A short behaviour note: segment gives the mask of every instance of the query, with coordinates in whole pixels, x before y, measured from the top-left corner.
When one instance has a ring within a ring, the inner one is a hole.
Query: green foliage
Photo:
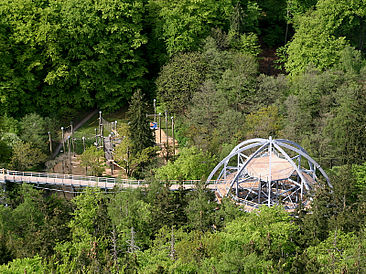
[[[125,190],[127,191],[120,192],[115,195],[108,205],[108,214],[111,220],[112,224],[115,228],[118,234],[118,250],[126,251],[128,247],[127,245],[130,235],[131,228],[133,228],[135,233],[135,243],[140,249],[150,245],[150,239],[152,231],[151,226],[152,219],[151,214],[151,205],[142,200],[140,190]]]
[[[59,260],[57,269],[61,272],[88,271],[95,271],[100,268],[100,261],[103,261],[107,245],[106,233],[108,227],[108,223],[106,219],[107,214],[105,206],[103,204],[103,196],[101,192],[98,188],[88,188],[82,194],[74,198],[73,202],[76,208],[73,213],[73,217],[68,224],[72,235],[72,240],[68,242],[58,244],[55,248]]]
[[[183,53],[175,55],[169,62],[169,63],[162,67],[160,74],[156,82],[159,102],[161,102],[169,113],[184,113],[188,107],[188,106],[193,95],[198,89],[205,75],[205,66],[201,55],[195,51],[191,53]]]
[[[22,273],[43,273],[47,271],[47,267],[43,262],[42,258],[38,255],[31,258],[16,259],[6,265],[0,265],[0,272],[5,274]]]
[[[206,39],[201,57],[206,67],[204,76],[201,80],[197,90],[192,93],[192,97],[188,110],[182,118],[177,130],[190,139],[185,143],[191,145],[193,144],[206,151],[216,153],[223,142],[229,143],[236,139],[236,133],[242,126],[244,118],[243,112],[249,111],[250,97],[254,92],[255,88],[255,84],[254,77],[257,72],[258,65],[253,56],[247,55],[235,50],[223,50],[218,47],[217,41],[214,38],[210,37]]]
[[[44,258],[52,255],[54,246],[58,242],[63,241],[68,239],[68,230],[66,223],[69,218],[70,209],[66,201],[54,196],[44,197],[41,192],[33,188],[31,185],[23,184],[16,196],[17,201],[11,201],[13,208],[8,208],[1,205],[0,212],[0,237],[3,241],[4,246],[2,246],[3,250],[4,260],[8,255],[8,259],[15,258],[21,258],[32,257],[37,254]],[[10,254],[5,251],[7,250],[12,252]],[[6,264],[6,261],[1,262]]]
[[[2,140],[0,140],[0,167],[3,167],[3,169],[10,160],[12,151],[10,147]]]
[[[287,4],[290,14],[296,17],[296,15],[300,15],[306,13],[309,9],[314,8],[318,1],[319,0],[287,0]]]
[[[265,271],[270,269],[280,271],[284,271],[290,267],[289,263],[296,250],[296,246],[292,239],[295,236],[298,229],[296,225],[290,222],[290,217],[282,208],[276,207],[268,208],[262,206],[259,210],[243,216],[236,219],[227,225],[224,231],[219,233],[221,240],[220,249],[221,253],[216,260],[215,267],[219,272],[232,271],[237,271],[239,270],[249,272],[261,270]]]
[[[87,173],[96,176],[101,176],[105,168],[105,163],[104,154],[103,150],[99,150],[94,146],[89,146],[83,153],[80,158],[80,164],[81,166],[86,168],[87,169]]]
[[[280,258],[284,256],[291,256],[295,250],[295,245],[291,240],[295,235],[298,229],[296,225],[290,222],[290,216],[280,207],[274,207],[270,208],[263,206],[259,210],[238,218],[227,225],[225,231],[221,233],[222,239],[228,243],[223,248],[228,251],[234,251],[235,247],[244,246],[251,246],[260,255],[267,259]]]
[[[212,192],[205,188],[205,185],[202,183],[197,183],[196,186],[196,191],[195,191],[189,195],[189,200],[188,204],[186,208],[186,213],[188,220],[188,227],[195,230],[200,231],[205,231],[210,229],[214,223],[214,210],[216,206],[216,203],[213,198]]]
[[[295,18],[295,34],[286,51],[289,56],[285,65],[286,70],[292,74],[298,74],[306,70],[309,65],[322,70],[335,66],[339,61],[341,57],[341,53],[348,45],[363,47],[363,36],[365,31],[363,26],[360,22],[364,19],[366,8],[364,1],[354,1],[350,5],[348,1],[320,0],[316,6],[316,10]]]
[[[19,124],[17,120],[11,117],[9,117],[5,115],[0,117],[0,132],[3,133],[9,133],[18,134],[19,130]]]
[[[256,56],[258,56],[260,52],[260,47],[258,41],[258,37],[256,34],[250,33],[248,34],[243,34],[240,36],[240,40],[237,46],[238,50],[242,53],[251,55]]]
[[[129,125],[129,130],[130,134],[129,135],[132,145],[131,149],[131,153],[135,155],[140,152],[144,149],[150,147],[154,145],[154,140],[152,132],[150,128],[149,120],[147,116],[148,112],[148,104],[144,101],[144,97],[141,90],[137,90],[132,97],[128,113]]]
[[[73,0],[63,1],[32,1],[24,0],[18,1],[8,0],[2,2],[0,6],[0,32],[3,41],[0,46],[2,50],[1,77],[0,95],[2,112],[14,115],[20,115],[34,111],[39,111],[45,113],[52,113],[56,108],[60,114],[68,113],[74,109],[97,106],[103,109],[113,110],[117,108],[131,96],[131,90],[143,85],[142,76],[147,72],[141,56],[141,47],[147,42],[146,37],[142,34],[144,6],[142,1],[132,2],[127,0],[118,2],[109,0],[96,3],[89,1],[78,2]]]
[[[366,106],[366,102],[365,97],[366,91],[363,84],[358,81],[351,78],[346,80],[338,89],[335,98],[336,105],[332,110],[333,117],[328,124],[329,133],[331,134],[334,145],[338,149],[342,162],[352,164],[357,163],[363,163],[366,159],[365,150],[363,149],[366,145],[364,141],[365,131],[363,125],[365,122],[365,115],[363,111]]]
[[[355,177],[355,187],[361,192],[365,192],[366,190],[366,163],[364,163],[360,165],[356,165],[352,166],[352,172],[354,173]]]
[[[115,150],[114,154],[114,158],[117,162],[124,170],[127,177],[135,176],[139,177],[141,170],[145,167],[149,166],[155,160],[158,147],[148,147],[134,154],[132,153],[133,145],[131,140],[131,136],[130,129],[128,124],[123,124],[118,128],[118,132],[120,136],[124,136],[122,140]]]
[[[329,237],[325,240],[316,246],[309,247],[306,252],[309,259],[315,261],[319,268],[317,269],[320,273],[341,272],[357,272],[365,270],[365,264],[359,260],[365,253],[366,241],[359,242],[359,241],[354,233],[345,233],[340,230],[329,232]]]
[[[35,147],[32,146],[32,144],[23,142],[24,141],[20,141],[14,146],[13,151],[13,153],[11,159],[10,167],[17,170],[32,170],[37,168],[38,166],[46,161],[47,157],[39,148]]]
[[[147,189],[133,191],[116,189],[105,198],[98,189],[90,189],[75,198],[73,214],[67,201],[24,185],[5,184],[6,190],[1,196],[0,215],[0,264],[0,272],[35,272],[208,273],[270,273],[337,272],[364,273],[366,268],[365,249],[366,194],[365,189],[366,135],[365,67],[364,48],[366,34],[365,1],[305,0],[212,1],[208,0],[93,1],[57,0],[53,1],[3,0],[0,4],[0,166],[25,170],[41,168],[47,151],[47,132],[51,131],[54,141],[56,121],[34,113],[62,115],[89,108],[116,109],[129,100],[133,91],[138,90],[131,101],[129,115],[130,125],[122,124],[118,131],[123,138],[115,151],[115,160],[125,169],[127,176],[143,177],[148,173],[157,172]],[[224,199],[217,205],[212,191],[199,184],[196,191],[188,191],[182,186],[176,191],[171,191],[169,183],[162,184],[161,180],[203,179],[210,172],[217,159],[222,159],[242,139],[270,136],[289,139],[302,145],[328,173],[333,188],[323,185],[313,189],[311,207],[300,208],[290,216],[281,209],[264,207],[248,214],[232,201]],[[159,163],[148,120],[149,106],[144,100],[143,93],[149,98],[157,95],[160,110],[176,114],[176,135],[180,145],[176,159],[157,169],[154,165]],[[103,170],[103,152],[91,147],[82,156],[82,164],[91,174],[100,175]],[[291,41],[277,52],[290,75],[258,75],[274,58],[271,53],[286,41]]]
[[[259,26],[261,31],[261,35],[262,39],[266,46],[271,47],[280,45],[285,42],[286,24],[287,0],[257,0],[258,5],[262,12],[259,21]]]
[[[199,180],[208,175],[212,169],[215,163],[215,158],[209,154],[204,152],[193,146],[189,148],[183,148],[179,153],[178,158],[174,162],[170,161],[164,166],[156,170],[156,178],[163,180]]]
[[[21,119],[19,123],[20,133],[20,138],[25,142],[30,142],[33,146],[43,150],[43,151],[47,150],[48,131],[48,127],[50,123],[49,119],[46,119],[35,113],[31,113],[33,114],[28,114]]]
[[[276,137],[278,136],[281,129],[281,118],[277,107],[272,105],[265,108],[260,108],[257,112],[249,114],[246,118],[245,124],[246,134],[246,139],[249,139],[257,137],[264,138],[268,138],[269,136]]]
[[[221,1],[208,0],[200,1],[195,1],[189,0],[179,1],[153,0],[155,1],[150,1],[157,6],[158,13],[156,14],[155,23],[156,32],[160,33],[161,38],[165,43],[167,52],[171,56],[179,52],[184,52],[196,50],[199,48],[201,42],[209,33],[212,28],[222,27],[227,29],[229,25],[229,19],[233,11],[233,7],[231,1],[227,0]]]
[[[283,103],[284,99],[289,95],[290,85],[290,81],[285,75],[269,76],[261,74],[257,78],[256,93],[250,98],[253,98],[251,111],[256,110],[261,107],[266,107],[275,104],[280,108]]]

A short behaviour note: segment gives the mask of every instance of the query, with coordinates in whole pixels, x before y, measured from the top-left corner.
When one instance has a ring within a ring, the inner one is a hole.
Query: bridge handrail
[[[66,179],[74,181],[85,181],[105,183],[124,184],[136,185],[147,184],[146,180],[127,179],[110,177],[98,177],[94,176],[74,175],[70,174],[50,173],[40,172],[20,171],[4,169],[0,169],[0,175],[5,175],[27,177],[35,177],[57,179]],[[159,182],[163,183],[167,182],[173,185],[176,184],[183,184],[183,186],[191,185],[195,185],[201,181],[199,180],[162,180]],[[208,184],[216,184],[216,180],[211,180]]]

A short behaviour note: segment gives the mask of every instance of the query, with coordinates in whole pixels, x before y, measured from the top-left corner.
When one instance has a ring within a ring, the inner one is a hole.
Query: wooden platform
[[[270,156],[272,157],[266,156],[252,159],[248,164],[246,168],[249,175],[256,178],[260,178],[267,182],[270,178],[272,182],[273,181],[289,178],[294,171],[293,167],[286,159],[280,158],[275,155]]]

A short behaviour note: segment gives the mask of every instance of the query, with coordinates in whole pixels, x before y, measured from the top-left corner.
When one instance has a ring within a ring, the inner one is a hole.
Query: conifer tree
[[[137,90],[132,97],[128,113],[130,130],[131,134],[131,139],[133,146],[131,150],[132,154],[136,154],[146,148],[154,145],[154,141],[152,133],[150,129],[147,115],[148,113],[148,105],[146,101],[145,102],[141,90]]]

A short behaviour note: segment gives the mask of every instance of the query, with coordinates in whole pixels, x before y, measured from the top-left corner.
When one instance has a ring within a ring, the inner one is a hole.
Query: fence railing
[[[78,175],[65,174],[53,173],[33,172],[23,171],[19,171],[3,169],[0,169],[0,176],[4,177],[4,179],[12,181],[12,178],[9,176],[13,176],[13,180],[18,179],[15,177],[21,177],[20,179],[30,182],[37,181],[37,178],[41,178],[46,179],[46,183],[51,183],[55,182],[55,179],[76,181],[75,182],[77,186],[81,182],[89,183],[91,185],[95,184],[99,186],[99,182],[102,185],[111,184],[120,185],[118,184],[127,185],[144,186],[148,185],[148,182],[144,180],[124,179],[121,178],[105,177],[88,176]],[[176,180],[161,180],[160,183],[169,183],[172,185],[176,185],[183,184],[183,186],[193,186],[200,182],[200,180],[182,180],[184,181]],[[208,183],[212,185],[216,184],[216,181],[213,180]]]

